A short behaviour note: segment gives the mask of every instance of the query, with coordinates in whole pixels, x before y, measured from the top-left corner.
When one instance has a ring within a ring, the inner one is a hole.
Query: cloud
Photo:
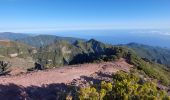
[[[170,33],[168,32],[156,31],[151,31],[151,33],[155,34],[166,35],[170,35]]]
[[[170,36],[170,32],[161,31],[153,30],[148,30],[144,31],[134,31],[130,33],[134,33],[145,34],[150,34],[157,35],[155,34],[164,35]]]

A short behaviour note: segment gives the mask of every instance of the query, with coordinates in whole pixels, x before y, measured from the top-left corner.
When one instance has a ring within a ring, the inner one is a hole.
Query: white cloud
[[[135,33],[139,34],[137,33],[142,34],[151,34],[156,35],[157,34],[162,35],[166,35],[170,36],[170,32],[161,31],[153,30],[146,30],[142,31],[134,31],[130,33]]]

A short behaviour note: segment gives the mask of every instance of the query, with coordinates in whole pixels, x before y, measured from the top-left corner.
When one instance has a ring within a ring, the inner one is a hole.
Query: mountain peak
[[[99,43],[100,42],[94,39],[91,39],[88,41],[87,42],[97,43],[95,42]]]
[[[138,43],[132,42],[130,43],[126,44],[128,45],[140,45]]]

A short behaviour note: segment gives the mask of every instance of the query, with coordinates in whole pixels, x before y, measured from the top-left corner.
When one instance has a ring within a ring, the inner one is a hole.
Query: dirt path
[[[72,81],[74,79],[80,78],[82,76],[89,76],[94,73],[100,71],[112,72],[113,73],[117,72],[119,70],[123,70],[128,71],[131,66],[132,68],[132,66],[128,64],[127,64],[123,59],[118,61],[113,63],[114,62],[108,62],[97,64],[87,64],[71,66],[67,66],[60,68],[50,69],[50,70],[34,72],[26,74],[22,74],[17,76],[6,76],[0,77],[0,84],[6,85],[7,84],[12,83],[18,85],[25,86],[23,87],[32,86],[42,86],[43,84],[60,83],[68,83]]]

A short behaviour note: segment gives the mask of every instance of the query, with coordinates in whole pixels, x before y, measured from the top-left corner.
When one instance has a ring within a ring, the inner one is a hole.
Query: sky
[[[0,0],[0,31],[37,31],[60,30],[78,30],[109,29],[170,29],[170,0]]]

